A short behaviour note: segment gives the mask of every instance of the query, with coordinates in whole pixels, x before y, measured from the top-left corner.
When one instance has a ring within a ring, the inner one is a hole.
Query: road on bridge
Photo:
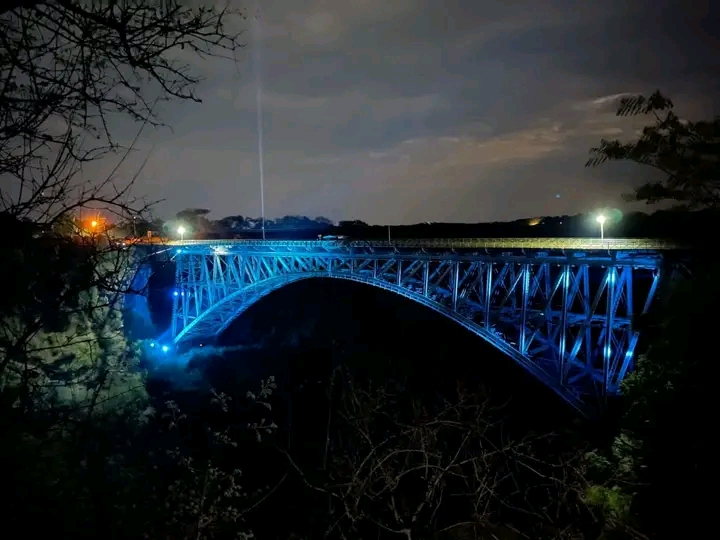
[[[637,250],[670,250],[683,249],[684,247],[674,242],[660,239],[616,238],[465,238],[448,239],[436,238],[434,239],[398,239],[393,241],[352,239],[342,240],[315,240],[311,241],[293,240],[271,240],[223,239],[170,241],[168,245],[177,246],[208,245],[237,246],[252,246],[303,247],[308,248],[332,245],[348,247],[374,247],[381,248],[394,247],[400,249],[507,249],[594,250],[632,251]]]

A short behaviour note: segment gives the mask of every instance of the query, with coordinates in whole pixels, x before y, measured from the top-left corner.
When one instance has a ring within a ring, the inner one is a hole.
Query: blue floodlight
[[[173,294],[176,298],[179,294],[178,291],[174,291]]]
[[[162,347],[162,351],[165,353],[167,353],[169,349],[170,348],[166,345],[163,345]]]

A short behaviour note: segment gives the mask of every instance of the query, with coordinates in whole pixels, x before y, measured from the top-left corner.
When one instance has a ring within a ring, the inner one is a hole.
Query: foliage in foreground
[[[712,338],[720,322],[716,306],[720,293],[720,267],[715,263],[707,267],[696,267],[691,280],[684,279],[668,285],[661,308],[645,330],[652,335],[652,344],[646,354],[638,359],[636,371],[625,381],[624,389],[628,406],[619,434],[608,451],[590,454],[591,461],[605,476],[606,482],[592,494],[605,510],[623,519],[647,534],[661,536],[672,533],[684,535],[705,530],[711,517],[708,513],[706,498],[699,487],[705,484],[709,470],[708,452],[714,442],[714,431],[708,427],[709,411],[714,407],[708,352]]]
[[[622,99],[617,116],[650,116],[655,123],[644,128],[638,140],[626,143],[618,140],[602,140],[599,147],[591,149],[591,157],[585,166],[594,167],[610,161],[630,161],[653,169],[663,177],[660,181],[646,183],[627,198],[632,201],[643,201],[649,204],[669,200],[693,209],[702,208],[717,208],[720,203],[720,120],[689,121],[681,119],[673,112],[674,103],[658,91],[648,97],[634,96]]]
[[[216,392],[205,414],[217,411],[226,427],[213,426],[200,416],[188,417],[172,400],[146,412],[141,420],[137,417],[122,422],[93,417],[73,431],[52,430],[31,438],[27,432],[17,432],[4,440],[3,455],[15,464],[16,481],[4,483],[8,511],[6,526],[40,534],[50,520],[64,525],[55,535],[60,538],[157,538],[178,539],[251,538],[252,534],[244,516],[261,501],[267,490],[262,487],[248,488],[243,484],[241,468],[246,448],[274,431],[274,424],[260,421],[270,410],[269,399],[275,387],[272,380],[263,383],[259,395],[249,395],[242,408],[247,413],[244,421],[238,417],[238,408],[230,409],[231,397]]]
[[[71,538],[143,538],[210,538],[231,528],[234,537],[248,497],[238,482],[238,465],[228,460],[227,449],[238,447],[228,428],[241,422],[237,409],[223,427],[200,425],[192,428],[204,434],[203,444],[188,436],[187,419],[172,402],[153,407],[145,388],[145,376],[139,368],[140,350],[125,338],[120,310],[124,289],[134,269],[128,253],[79,236],[34,235],[34,228],[10,219],[11,233],[0,248],[3,261],[0,277],[12,285],[0,301],[0,425],[4,437],[0,452],[6,463],[13,463],[12,476],[3,483],[7,527],[40,534],[48,521],[64,524],[56,536]],[[267,413],[274,384],[271,380],[263,385],[260,394],[248,396],[248,401]],[[275,425],[256,421],[250,412],[241,431],[268,434]],[[228,416],[228,397],[218,393],[212,403]]]
[[[516,441],[506,435],[501,413],[482,391],[469,391],[459,385],[456,393],[443,396],[433,392],[424,397],[413,393],[403,384],[396,381],[361,381],[347,369],[336,369],[330,387],[332,404],[327,421],[326,442],[319,465],[313,466],[285,452],[291,467],[304,483],[308,506],[324,509],[304,523],[297,519],[296,536],[310,538],[394,538],[573,538],[583,530],[597,535],[604,529],[582,498],[584,483],[577,454],[550,452],[554,437],[529,435]]]

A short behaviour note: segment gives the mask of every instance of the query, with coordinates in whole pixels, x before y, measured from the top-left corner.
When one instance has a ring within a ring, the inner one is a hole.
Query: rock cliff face
[[[131,248],[134,257],[137,262],[135,268],[129,273],[129,282],[125,288],[128,292],[122,296],[122,308],[126,335],[135,339],[141,339],[156,338],[166,328],[158,328],[157,321],[153,320],[151,309],[150,295],[159,292],[169,293],[164,285],[172,286],[172,281],[168,284],[162,283],[157,287],[157,291],[153,291],[152,279],[157,275],[166,274],[172,277],[174,273],[168,250],[164,247],[159,250],[157,246],[147,245],[138,245]]]

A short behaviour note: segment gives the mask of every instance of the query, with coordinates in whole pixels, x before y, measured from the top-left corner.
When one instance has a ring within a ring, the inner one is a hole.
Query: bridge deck
[[[387,240],[331,239],[325,240],[274,240],[228,239],[170,241],[169,246],[230,246],[300,248],[321,248],[330,246],[345,247],[362,247],[410,249],[487,249],[576,250],[627,251],[643,250],[660,251],[684,249],[684,246],[671,241],[659,239],[625,238],[533,238],[462,238],[450,239],[437,238],[433,239],[399,239],[388,242]]]

